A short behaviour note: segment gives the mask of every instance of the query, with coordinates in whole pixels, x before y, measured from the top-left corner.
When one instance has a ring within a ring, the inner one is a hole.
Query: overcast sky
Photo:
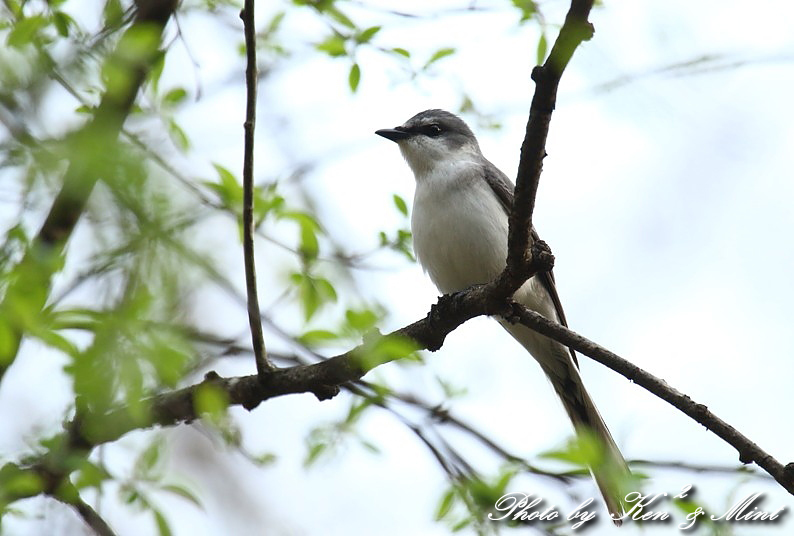
[[[593,10],[596,35],[577,51],[562,83],[550,133],[534,221],[555,254],[558,287],[571,328],[655,374],[727,420],[784,464],[794,459],[791,419],[794,342],[790,305],[794,300],[792,231],[794,227],[794,111],[790,97],[794,80],[794,7],[785,2],[655,1],[617,0]],[[411,49],[418,66],[438,48],[454,46],[458,53],[437,63],[431,75],[409,80],[397,62],[374,50],[362,50],[358,58],[363,74],[357,95],[347,89],[347,62],[313,55],[307,49],[260,87],[257,174],[262,180],[291,173],[300,164],[312,164],[304,180],[332,234],[345,237],[349,251],[367,251],[377,246],[377,232],[404,224],[391,202],[393,192],[412,200],[413,178],[394,144],[372,134],[377,128],[394,127],[424,108],[458,109],[463,91],[503,128],[489,129],[472,115],[463,115],[477,133],[484,155],[513,178],[533,87],[529,78],[539,34],[537,24],[518,25],[518,14],[506,1],[477,2],[486,12],[396,19],[381,10],[341,4],[361,26],[384,25],[374,44]],[[308,471],[302,468],[305,435],[312,426],[338,418],[349,408],[346,395],[322,404],[303,394],[269,401],[253,412],[233,411],[243,426],[245,447],[254,453],[273,452],[279,463],[261,470],[186,426],[168,435],[174,450],[172,468],[205,498],[206,510],[164,496],[178,535],[258,534],[311,535],[384,534],[448,534],[447,528],[431,519],[445,486],[441,469],[409,430],[388,415],[374,411],[363,421],[360,433],[383,450],[377,456],[354,444]],[[467,396],[450,404],[452,412],[527,458],[562,445],[571,432],[569,422],[536,364],[493,321],[478,319],[461,326],[423,366],[387,365],[370,374],[442,402],[437,376],[467,389]],[[187,15],[180,20],[184,42],[176,44],[162,81],[204,93],[179,116],[196,149],[184,159],[186,173],[209,179],[213,161],[239,171],[242,151],[243,87],[229,77],[242,77],[233,30],[206,38],[217,25],[207,17]],[[627,458],[730,466],[738,463],[738,453],[704,428],[620,376],[582,356],[584,381]],[[362,299],[386,303],[390,312],[381,330],[390,331],[424,316],[438,294],[419,266],[386,253],[370,260],[382,270],[359,272]],[[727,509],[730,501],[757,491],[769,492],[763,508],[794,507],[791,497],[764,481],[658,470],[646,491],[674,493],[692,483],[704,508]],[[14,365],[26,383],[4,382],[0,400],[34,407],[42,420],[56,426],[67,398],[40,399],[51,387],[32,365]],[[231,272],[243,274],[234,226],[220,222],[200,238]],[[207,323],[236,336],[245,325],[244,311],[218,293],[204,292],[196,304],[217,314]],[[308,14],[287,17],[284,35],[299,42],[316,40],[328,30]],[[510,490],[541,494],[564,511],[577,506],[542,479],[520,478]],[[108,502],[108,518],[122,536],[152,531],[148,517],[132,518]],[[736,534],[781,534],[794,527],[791,512],[780,525],[737,525]],[[497,462],[462,437],[451,434],[484,472],[497,470]],[[567,3],[554,1],[542,4],[550,40],[555,36]],[[276,301],[284,271],[262,274],[262,303]],[[365,2],[410,13],[431,13],[424,1]],[[120,463],[141,438],[133,433],[106,454]],[[48,529],[70,523],[55,507],[41,506]],[[253,362],[229,362],[217,368],[221,374],[251,374]],[[280,256],[271,244],[259,243],[260,271]],[[581,498],[597,494],[589,480],[575,487]],[[31,535],[42,527],[28,522],[8,529]],[[671,534],[670,525],[648,525],[647,534]],[[602,521],[588,535],[612,534],[614,529]],[[297,318],[275,318],[286,328],[301,326]],[[28,424],[4,425],[4,433],[16,434]],[[640,528],[630,523],[619,534],[640,534]],[[13,452],[22,446],[8,439],[3,449]],[[278,7],[261,4],[260,19]],[[469,4],[434,1],[434,8]],[[193,68],[186,46],[199,66]]]

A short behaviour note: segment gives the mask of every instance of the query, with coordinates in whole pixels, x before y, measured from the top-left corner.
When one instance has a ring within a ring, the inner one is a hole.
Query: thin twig
[[[89,504],[82,500],[78,495],[74,501],[70,503],[66,503],[74,507],[86,524],[99,536],[116,536],[116,534],[105,520]]]
[[[771,476],[760,472],[746,465],[731,466],[725,465],[687,463],[685,462],[637,459],[628,460],[629,466],[644,466],[659,470],[673,470],[696,473],[704,473],[738,475],[765,480],[774,480]]]
[[[258,72],[256,54],[256,42],[254,12],[254,0],[245,0],[244,7],[239,15],[243,21],[246,47],[246,116],[244,126],[243,198],[243,243],[247,298],[247,308],[257,372],[263,381],[274,368],[267,356],[260,316],[260,310],[257,290],[254,251],[254,195],[253,178],[254,156],[254,136],[256,113]]]

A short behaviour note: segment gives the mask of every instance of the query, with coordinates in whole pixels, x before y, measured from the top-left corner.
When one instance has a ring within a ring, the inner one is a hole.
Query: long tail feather
[[[600,464],[589,467],[615,524],[620,526],[624,510],[622,486],[630,474],[629,468],[590,396],[584,386],[576,364],[567,348],[521,325],[513,325],[501,320],[503,327],[535,357],[549,379],[573,425],[577,435],[592,437],[604,452]]]

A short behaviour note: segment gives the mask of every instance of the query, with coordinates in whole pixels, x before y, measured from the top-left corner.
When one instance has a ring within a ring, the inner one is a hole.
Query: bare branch
[[[542,162],[546,155],[545,146],[552,114],[556,104],[557,89],[563,72],[579,44],[593,35],[593,27],[587,20],[593,4],[593,0],[573,0],[563,25],[544,65],[535,67],[532,77],[536,85],[521,151],[514,194],[514,202],[509,221],[508,251],[507,266],[499,278],[499,290],[505,296],[511,295],[529,278],[526,274],[526,268],[531,259],[527,257],[529,248],[536,194],[542,170]]]
[[[696,402],[663,381],[610,351],[563,326],[552,321],[515,303],[516,314],[513,318],[522,324],[575,350],[589,357],[615,371],[667,402],[711,431],[739,451],[739,461],[745,464],[754,462],[768,473],[790,493],[794,495],[794,463],[783,465],[732,426],[715,415],[704,405]]]
[[[256,54],[256,42],[254,12],[254,0],[245,0],[244,7],[240,14],[244,27],[246,50],[246,118],[244,124],[243,201],[243,243],[248,315],[257,371],[263,380],[274,367],[267,357],[260,315],[260,309],[257,290],[254,248],[254,194],[253,189],[254,147],[254,137],[256,114],[258,72]]]
[[[375,341],[370,340],[365,344],[322,362],[274,370],[263,383],[257,375],[227,378],[209,372],[201,383],[148,399],[149,417],[145,419],[134,419],[125,407],[102,415],[85,414],[68,424],[61,440],[68,452],[87,451],[100,444],[115,440],[130,431],[158,425],[167,426],[192,421],[199,417],[194,400],[195,394],[207,384],[224,391],[231,405],[240,405],[251,410],[267,399],[288,394],[312,392],[320,399],[332,398],[345,383],[360,379],[366,372],[381,364],[394,360],[397,356],[383,358],[379,361],[365,359],[367,351]],[[699,404],[652,375],[584,337],[517,304],[513,304],[513,314],[507,316],[602,363],[658,396],[708,428],[740,452],[740,460],[744,463],[754,462],[766,471],[788,491],[794,494],[794,471],[791,464],[785,467],[736,430]],[[446,335],[468,319],[484,314],[494,314],[491,295],[494,288],[492,284],[475,288],[453,296],[442,297],[443,318],[436,318],[437,305],[427,317],[388,335],[410,337],[424,349],[443,341]],[[27,471],[46,476],[47,482],[55,482],[68,476],[72,468],[59,467],[58,460],[45,458],[27,465],[6,464],[0,471]],[[35,489],[7,499],[13,500],[36,494]],[[90,427],[84,427],[83,422],[90,422]]]
[[[116,536],[116,534],[105,520],[87,503],[78,495],[71,503],[66,503],[74,507],[77,512],[88,526],[99,536]]]

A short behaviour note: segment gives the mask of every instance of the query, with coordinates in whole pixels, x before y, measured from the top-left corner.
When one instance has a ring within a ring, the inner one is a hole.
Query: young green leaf
[[[163,96],[162,101],[164,105],[172,107],[177,105],[184,101],[187,97],[187,92],[184,88],[178,87],[170,90]]]
[[[426,69],[438,61],[442,59],[455,53],[457,49],[453,48],[441,48],[434,53],[427,62],[423,68]]]
[[[157,525],[159,536],[171,536],[172,534],[170,527],[167,520],[163,514],[157,509],[152,508],[152,512],[154,516]]]
[[[229,403],[226,393],[220,389],[210,384],[201,384],[195,391],[193,402],[197,413],[201,415],[207,415],[213,422],[218,422],[225,416]]]
[[[374,26],[369,28],[368,28],[361,32],[356,36],[356,42],[360,44],[368,43],[381,29],[381,26]]]
[[[203,509],[203,505],[201,503],[199,499],[194,493],[183,486],[175,484],[166,484],[159,487],[164,491],[167,491],[183,498],[194,504],[196,506]]]
[[[318,329],[319,330],[311,330],[304,333],[298,337],[298,341],[307,346],[312,347],[338,339],[339,335],[331,331]]]
[[[76,24],[75,23],[74,19],[67,14],[61,11],[55,11],[53,14],[53,22],[60,36],[64,37],[68,37],[70,32],[70,27]]]
[[[353,63],[350,70],[348,80],[351,91],[355,93],[359,85],[361,76],[361,71],[358,63]]]
[[[520,22],[524,22],[531,19],[536,14],[538,10],[536,2],[533,0],[512,0],[513,5],[518,8],[521,12],[521,17]]]
[[[393,198],[394,203],[397,208],[404,216],[408,216],[408,208],[405,200],[400,196],[394,193]]]
[[[542,65],[544,61],[546,56],[548,43],[546,38],[545,33],[540,36],[537,47],[537,53],[536,51],[537,56],[536,60],[538,65]]]
[[[450,512],[454,504],[456,497],[457,493],[454,487],[446,491],[442,498],[435,514],[435,520],[439,521],[445,518]]]
[[[40,41],[40,37],[42,30],[47,26],[47,19],[41,15],[34,15],[19,19],[14,24],[6,39],[6,45],[13,48],[20,48]]]
[[[357,333],[364,333],[374,328],[379,319],[378,315],[373,311],[369,309],[356,310],[354,309],[348,309],[345,313],[346,322],[353,331]]]
[[[327,54],[332,57],[337,57],[347,55],[347,52],[345,46],[346,40],[340,34],[334,34],[322,42],[315,45],[316,49]]]
[[[171,119],[168,122],[168,128],[169,134],[176,147],[183,151],[187,150],[190,146],[190,141],[184,130],[177,124],[175,120]]]
[[[331,3],[323,10],[327,13],[336,21],[345,26],[351,29],[356,29],[356,26],[349,17],[342,12]]]

